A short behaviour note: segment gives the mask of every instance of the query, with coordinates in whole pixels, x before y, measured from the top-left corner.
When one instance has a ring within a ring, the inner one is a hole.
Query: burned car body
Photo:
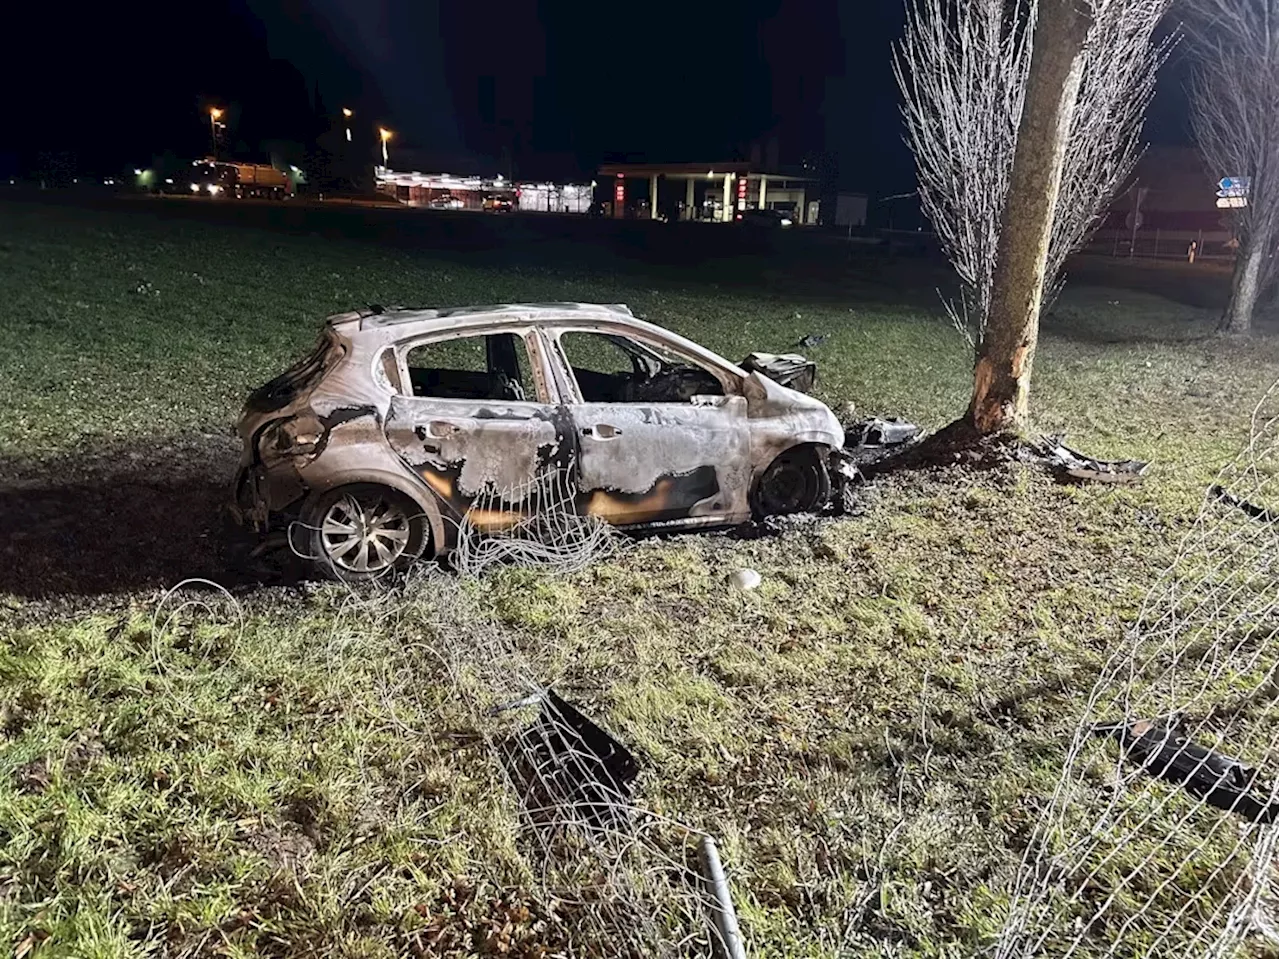
[[[249,396],[238,428],[244,445],[231,513],[234,520],[259,534],[290,529],[296,549],[333,574],[358,579],[452,548],[462,518],[496,523],[537,510],[535,478],[557,469],[572,475],[576,510],[624,528],[734,525],[757,515],[821,508],[831,493],[832,457],[840,455],[844,431],[825,404],[739,367],[669,331],[635,318],[626,307],[566,303],[435,310],[367,310],[330,317],[314,350],[296,365]],[[498,515],[476,517],[479,508]]]

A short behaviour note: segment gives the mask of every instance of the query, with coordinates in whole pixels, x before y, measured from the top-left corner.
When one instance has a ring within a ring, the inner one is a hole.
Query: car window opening
[[[695,396],[724,396],[724,389],[719,379],[707,370],[676,354],[655,348],[620,335],[583,331],[566,331],[558,338],[585,403],[687,403]]]
[[[419,345],[409,351],[406,360],[413,396],[449,399],[512,401],[539,401],[524,341],[512,331],[437,341]]]

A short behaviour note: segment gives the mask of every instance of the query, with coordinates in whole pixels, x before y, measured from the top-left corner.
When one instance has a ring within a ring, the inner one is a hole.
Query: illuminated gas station
[[[512,181],[500,176],[490,178],[475,176],[393,170],[386,167],[375,167],[376,186],[379,191],[398,200],[408,206],[437,209],[480,210],[491,208],[494,198],[506,198],[514,209],[529,212],[586,214],[591,204],[594,184]]]
[[[817,181],[812,178],[752,169],[750,163],[739,161],[714,164],[607,164],[599,168],[599,179],[613,183],[611,213],[614,218],[629,217],[730,222],[751,210],[774,210],[784,214],[797,224],[814,224],[818,217]]]

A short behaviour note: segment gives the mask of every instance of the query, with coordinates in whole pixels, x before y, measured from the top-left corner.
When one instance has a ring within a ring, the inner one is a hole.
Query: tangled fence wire
[[[1254,409],[1249,444],[1210,487],[1175,559],[1148,593],[1137,622],[1105,664],[1073,740],[1062,775],[1019,872],[1011,914],[997,947],[998,959],[1028,959],[1033,956],[1229,956],[1252,934],[1276,941],[1278,752],[1277,631],[1277,540],[1280,524],[1277,454],[1277,387]]]
[[[433,638],[410,639],[398,649],[384,648],[380,684],[386,714],[425,717],[439,711],[442,699],[464,715],[468,736],[479,740],[513,826],[517,858],[524,866],[521,894],[554,908],[538,946],[569,955],[632,956],[741,956],[740,940],[711,837],[646,807],[640,798],[646,777],[640,761],[550,687],[564,670],[553,644],[506,629],[479,606],[476,577],[498,565],[514,565],[567,573],[579,572],[620,549],[624,540],[604,521],[578,511],[578,490],[569,471],[553,468],[515,489],[481,491],[456,523],[456,545],[450,557],[456,576],[432,566],[419,566],[406,575],[349,587],[346,605],[358,610],[370,634],[409,633],[405,610],[429,596]],[[583,707],[594,715],[600,702]]]
[[[457,542],[451,559],[455,568],[466,575],[476,575],[496,564],[507,562],[571,573],[585,569],[616,551],[621,542],[617,533],[600,518],[578,512],[578,486],[569,470],[556,468],[546,470],[515,489],[487,488],[478,494],[457,525]]]
[[[470,734],[479,737],[513,822],[518,858],[523,862],[526,890],[542,903],[556,903],[561,941],[555,944],[569,955],[663,957],[735,955],[736,936],[719,932],[734,921],[697,856],[706,854],[709,836],[647,808],[640,798],[646,778],[642,762],[549,687],[557,655],[550,645],[517,636],[482,614],[468,580],[433,570],[419,573],[402,588],[430,592],[440,634],[462,638],[447,645],[409,645],[393,695],[415,696],[414,662],[443,665],[451,701],[462,707]],[[584,712],[596,713],[597,703],[585,692]]]

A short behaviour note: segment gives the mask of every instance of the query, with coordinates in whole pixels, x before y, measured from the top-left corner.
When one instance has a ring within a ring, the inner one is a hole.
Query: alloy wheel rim
[[[348,571],[362,573],[379,572],[391,568],[405,552],[410,538],[409,518],[397,503],[386,497],[379,497],[362,500],[349,493],[332,504],[321,521],[321,539],[326,558],[337,567]]]

